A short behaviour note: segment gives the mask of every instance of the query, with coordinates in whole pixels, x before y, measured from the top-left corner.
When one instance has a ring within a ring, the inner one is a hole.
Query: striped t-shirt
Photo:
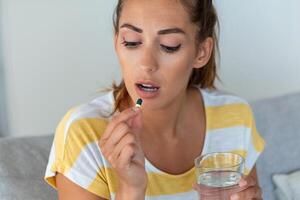
[[[51,186],[56,187],[55,178],[56,171],[62,174],[76,184],[100,197],[108,199],[115,199],[115,195],[117,191],[117,176],[109,163],[102,154],[98,142],[104,132],[107,125],[110,119],[109,115],[112,111],[114,106],[113,92],[109,92],[95,99],[90,102],[69,110],[57,127],[45,175],[45,179]],[[209,90],[199,89],[204,101],[206,124],[206,132],[202,154],[217,152],[233,152],[238,153],[244,157],[245,161],[245,176],[249,173],[263,149],[265,143],[256,129],[255,123],[251,109],[248,103],[244,100],[228,93],[222,92],[218,90]],[[169,174],[157,168],[153,165],[145,158],[145,166],[148,177],[148,183],[145,199],[152,200],[194,200],[198,199],[197,194],[192,188],[192,184],[196,182],[195,171],[195,167],[182,174],[177,175]]]

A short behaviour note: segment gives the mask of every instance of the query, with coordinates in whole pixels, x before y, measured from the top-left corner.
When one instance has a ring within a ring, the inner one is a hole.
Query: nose
[[[142,70],[149,73],[150,72],[155,72],[158,68],[158,64],[156,55],[154,50],[152,50],[149,48],[143,52],[143,53],[142,57],[140,61],[140,66]]]

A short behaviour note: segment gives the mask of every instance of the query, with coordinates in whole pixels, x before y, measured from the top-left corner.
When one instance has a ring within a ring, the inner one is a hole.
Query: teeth
[[[147,87],[154,87],[151,85],[145,84],[141,84],[142,86]]]
[[[139,88],[144,91],[149,92],[154,92],[158,90],[158,88],[156,87],[151,86],[153,85],[143,84],[139,84]]]
[[[142,90],[149,92],[153,92],[158,90],[158,88],[142,88]]]

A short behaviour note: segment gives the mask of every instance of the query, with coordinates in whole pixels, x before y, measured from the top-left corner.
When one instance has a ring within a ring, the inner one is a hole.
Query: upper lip
[[[137,81],[136,84],[144,84],[151,85],[151,86],[159,88],[160,86],[156,83],[154,81],[148,80],[139,80],[141,81]]]

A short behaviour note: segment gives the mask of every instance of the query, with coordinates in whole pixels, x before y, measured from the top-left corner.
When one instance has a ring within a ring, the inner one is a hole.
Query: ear
[[[198,53],[197,51],[196,57],[194,61],[193,66],[195,68],[201,68],[205,66],[209,60],[211,56],[212,51],[214,46],[214,42],[212,38],[211,37],[207,37],[203,42],[199,44],[198,49]]]

